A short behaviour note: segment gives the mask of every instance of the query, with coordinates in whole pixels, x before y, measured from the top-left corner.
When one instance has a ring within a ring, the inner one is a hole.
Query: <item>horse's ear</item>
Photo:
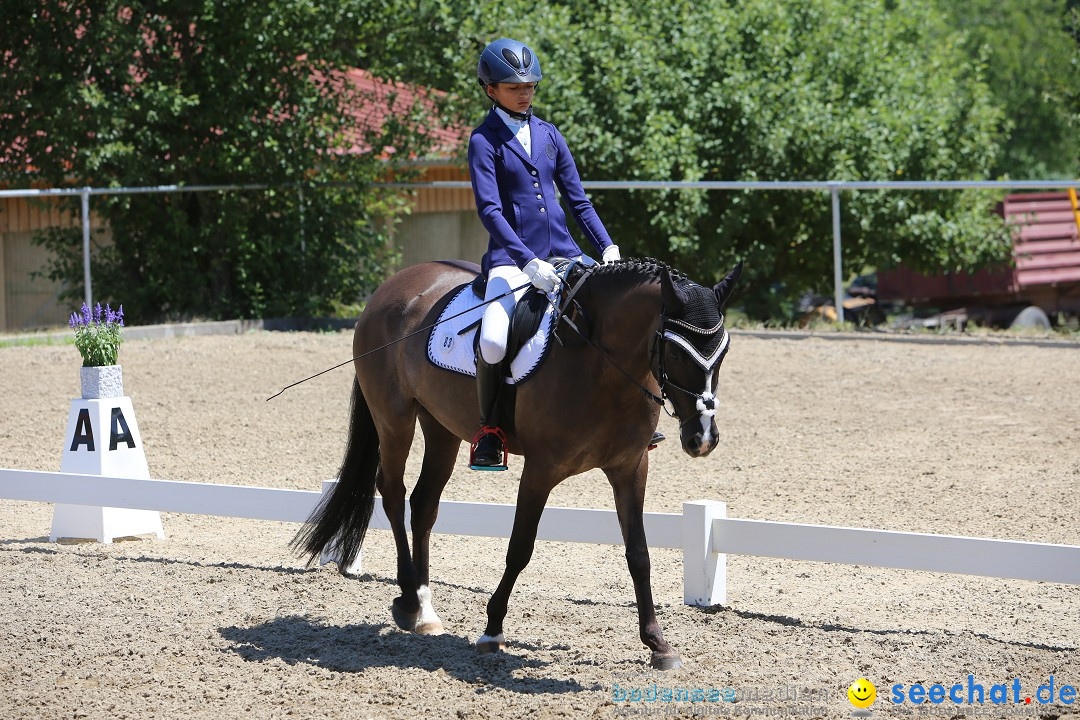
[[[714,287],[714,292],[720,309],[722,310],[728,302],[741,275],[743,264],[741,260],[726,277]]]
[[[683,309],[688,299],[686,293],[676,286],[671,276],[669,268],[665,267],[662,271],[661,277],[662,300],[669,313],[679,314]]]

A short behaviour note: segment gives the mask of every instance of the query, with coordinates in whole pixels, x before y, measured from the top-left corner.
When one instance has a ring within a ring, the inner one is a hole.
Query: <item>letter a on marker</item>
[[[70,449],[71,453],[77,450],[80,445],[86,445],[89,452],[94,452],[95,449],[92,424],[90,418],[89,410],[86,408],[80,408]]]
[[[112,408],[111,417],[110,450],[116,450],[119,443],[124,442],[130,448],[135,448],[135,442],[133,437],[121,410],[119,407]]]

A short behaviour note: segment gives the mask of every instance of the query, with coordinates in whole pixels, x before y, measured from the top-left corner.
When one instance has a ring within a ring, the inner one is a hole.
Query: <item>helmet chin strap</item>
[[[507,113],[513,119],[521,121],[528,121],[532,114],[532,107],[530,106],[525,113],[516,112],[495,101],[495,106]]]

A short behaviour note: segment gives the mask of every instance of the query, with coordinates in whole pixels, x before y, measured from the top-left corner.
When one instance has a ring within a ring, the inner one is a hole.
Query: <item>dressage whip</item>
[[[313,375],[283,387],[280,391],[265,400],[268,402],[279,396],[289,389],[295,386],[353,362],[375,352],[420,333],[431,329],[439,324],[456,318],[517,292],[530,286],[532,282],[527,282],[519,286],[449,317],[444,318],[382,345],[343,362],[323,370]]]

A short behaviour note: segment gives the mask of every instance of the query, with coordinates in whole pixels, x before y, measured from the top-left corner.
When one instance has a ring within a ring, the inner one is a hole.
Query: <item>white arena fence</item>
[[[645,513],[644,521],[650,547],[683,549],[685,604],[705,606],[726,603],[726,554],[735,554],[1061,583],[1080,584],[1080,547],[1029,542],[727,518],[724,502],[702,500],[683,503],[683,513]],[[321,492],[10,469],[0,469],[0,499],[197,514],[296,523],[303,523],[321,498]],[[538,540],[622,545],[622,538],[615,510],[547,507],[538,531]],[[441,534],[508,538],[513,527],[514,505],[443,501],[434,530]],[[390,529],[379,502],[371,521],[372,529]],[[323,493],[332,488],[334,481],[323,483]]]

